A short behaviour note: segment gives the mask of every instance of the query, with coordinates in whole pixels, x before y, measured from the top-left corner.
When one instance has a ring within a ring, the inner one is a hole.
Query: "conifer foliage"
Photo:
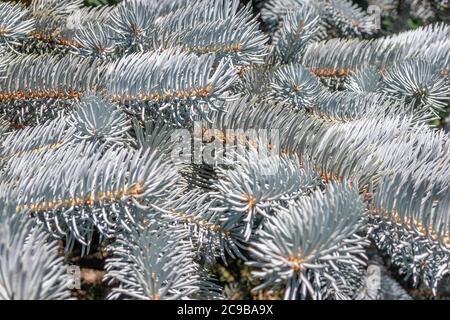
[[[233,287],[219,281],[217,271],[231,265],[249,268],[253,285],[245,295],[286,299],[356,299],[365,289],[369,249],[378,251],[404,286],[422,286],[436,296],[445,277],[450,277],[450,135],[441,128],[450,102],[450,27],[445,21],[449,10],[444,1],[403,1],[425,25],[416,29],[386,34],[371,12],[348,0],[278,0],[243,2],[236,0],[124,0],[115,5],[84,6],[83,1],[59,0],[34,0],[29,4],[0,2],[0,299],[67,299],[74,296],[66,270],[75,256],[86,256],[103,246],[106,255],[104,284],[108,299],[231,299]],[[382,19],[402,16],[396,1],[368,1],[379,8]]]

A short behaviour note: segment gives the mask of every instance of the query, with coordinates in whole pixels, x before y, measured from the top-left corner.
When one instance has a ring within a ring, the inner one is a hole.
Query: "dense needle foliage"
[[[228,299],[244,297],[294,299],[376,299],[384,294],[366,286],[373,269],[371,256],[375,250],[389,264],[390,272],[406,286],[426,288],[435,296],[450,275],[450,138],[446,121],[450,96],[450,37],[448,1],[406,1],[290,0],[247,1],[231,0],[124,0],[114,4],[100,0],[87,7],[81,0],[33,0],[28,3],[0,2],[0,299],[64,299],[74,296],[66,268],[74,261],[98,251],[105,255],[103,285],[108,299]],[[229,284],[224,278],[235,271],[248,279]],[[403,30],[404,22],[424,24],[412,30]]]

